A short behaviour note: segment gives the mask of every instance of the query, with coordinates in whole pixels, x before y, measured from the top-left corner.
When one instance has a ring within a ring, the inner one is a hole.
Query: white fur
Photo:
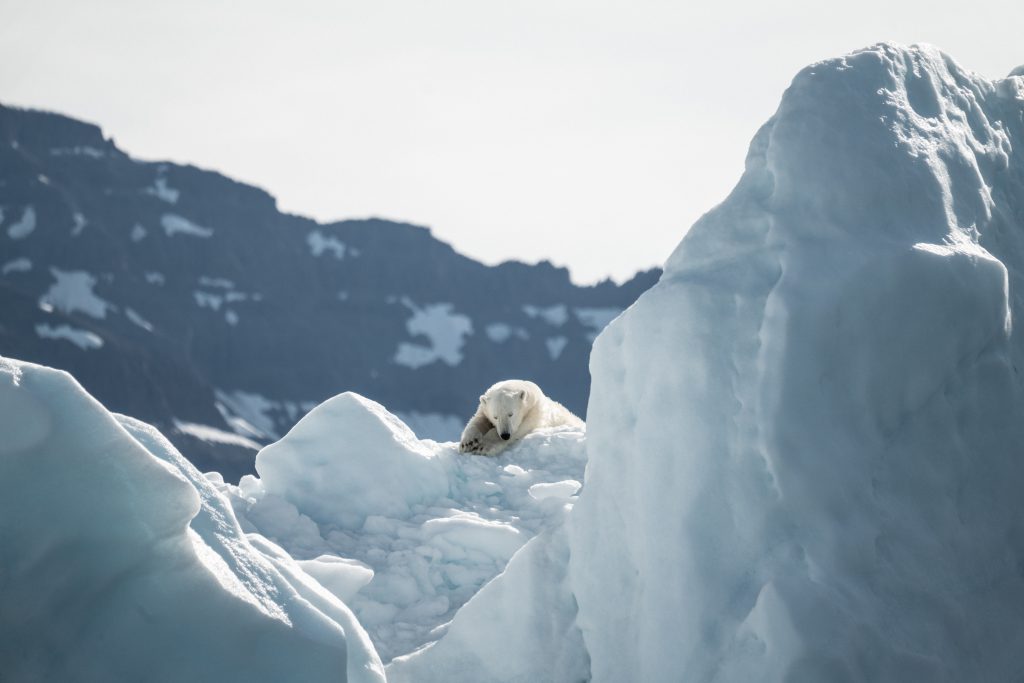
[[[495,384],[482,395],[476,412],[465,428],[460,440],[459,451],[488,455],[496,455],[532,431],[539,428],[561,426],[584,427],[583,421],[559,403],[545,396],[539,386],[532,382],[521,380],[505,380]],[[502,438],[502,434],[508,435],[507,439]]]

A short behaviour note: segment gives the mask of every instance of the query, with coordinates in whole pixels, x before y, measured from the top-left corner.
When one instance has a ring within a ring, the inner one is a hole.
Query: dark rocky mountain
[[[219,470],[231,479],[251,470],[256,447],[285,433],[311,406],[336,393],[350,389],[379,401],[402,416],[423,437],[455,439],[483,389],[501,378],[535,379],[547,393],[583,415],[589,390],[588,360],[591,342],[601,328],[656,281],[661,271],[645,271],[620,287],[609,281],[587,287],[574,286],[564,268],[508,262],[490,268],[460,254],[423,227],[375,219],[324,224],[278,211],[274,198],[262,190],[192,166],[137,161],[116,147],[98,127],[60,115],[0,106],[0,353],[68,370],[107,407],[154,423],[201,468]]]

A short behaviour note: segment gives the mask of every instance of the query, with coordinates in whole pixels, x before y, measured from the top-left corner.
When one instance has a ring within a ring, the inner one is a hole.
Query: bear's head
[[[525,416],[533,406],[533,397],[525,388],[517,387],[495,387],[480,397],[481,410],[494,426],[499,436],[504,440],[509,440],[518,430]]]

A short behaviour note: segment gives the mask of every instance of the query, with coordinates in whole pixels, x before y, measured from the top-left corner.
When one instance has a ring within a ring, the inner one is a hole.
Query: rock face
[[[1018,326],[1024,317],[1024,76],[989,82],[961,68],[936,49],[882,45],[810,66],[797,75],[774,117],[759,131],[751,146],[744,174],[730,197],[695,224],[668,261],[664,278],[600,336],[592,357],[593,387],[588,410],[588,470],[570,528],[570,579],[593,680],[796,681],[1013,680],[1024,667],[1024,575],[1024,449],[1024,341]]]
[[[659,271],[644,272],[624,285],[573,286],[565,268],[509,262],[491,268],[462,256],[421,227],[374,219],[324,224],[279,212],[272,197],[261,190],[194,167],[135,161],[105,138],[98,127],[58,115],[0,106],[0,353],[68,370],[107,406],[155,424],[201,468],[222,471],[230,480],[250,471],[257,446],[281,436],[308,408],[341,391],[351,390],[387,404],[423,437],[455,439],[483,387],[513,376],[538,381],[550,395],[582,415],[589,389],[587,363],[591,342],[604,325],[657,280]]]

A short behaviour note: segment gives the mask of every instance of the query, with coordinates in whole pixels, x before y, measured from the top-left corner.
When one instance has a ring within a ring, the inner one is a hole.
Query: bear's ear
[[[479,401],[481,405],[484,404],[485,400],[485,395],[481,395],[479,398]]]
[[[518,399],[522,401],[525,397],[525,390],[521,390],[518,395]]]

